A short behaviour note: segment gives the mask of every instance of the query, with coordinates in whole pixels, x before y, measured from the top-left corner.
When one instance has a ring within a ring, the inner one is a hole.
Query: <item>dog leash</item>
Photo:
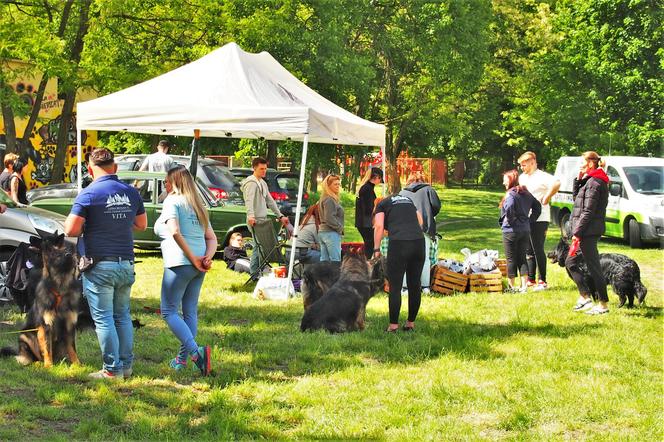
[[[33,328],[35,329],[28,329],[15,331],[5,332],[0,332],[0,335],[12,334],[16,334],[25,332],[29,332],[38,331],[38,328]]]

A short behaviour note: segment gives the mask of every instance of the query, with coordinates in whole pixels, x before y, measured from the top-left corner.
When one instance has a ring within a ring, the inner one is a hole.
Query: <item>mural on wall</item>
[[[27,154],[27,165],[24,171],[24,178],[29,189],[43,186],[49,184],[52,178],[52,173],[57,143],[57,137],[60,125],[63,124],[61,116],[63,101],[59,99],[57,91],[57,79],[49,79],[39,113],[39,118],[30,135],[30,144],[23,149]],[[67,135],[67,153],[65,159],[63,182],[76,182],[77,177],[76,128],[75,124],[76,118],[75,113],[67,124],[68,128]],[[34,99],[40,78],[22,78],[11,85],[23,101],[30,106],[34,106]],[[82,157],[85,158],[87,153],[97,146],[97,131],[81,131]],[[15,122],[17,137],[22,137],[27,124],[27,118],[23,119],[16,118]],[[0,124],[0,138],[4,139],[4,124]],[[87,167],[83,164],[83,175],[87,174]]]

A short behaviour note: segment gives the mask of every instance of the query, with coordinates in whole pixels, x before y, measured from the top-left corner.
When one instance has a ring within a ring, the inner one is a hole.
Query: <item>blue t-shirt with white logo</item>
[[[133,187],[119,180],[116,175],[105,175],[95,180],[76,197],[70,213],[85,218],[83,238],[85,243],[84,250],[85,256],[100,257],[120,257],[130,260],[134,258],[133,245],[133,227],[136,216],[145,213],[143,201],[137,190]]]

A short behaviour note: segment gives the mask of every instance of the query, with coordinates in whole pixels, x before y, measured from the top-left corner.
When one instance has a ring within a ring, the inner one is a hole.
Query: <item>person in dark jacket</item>
[[[527,288],[527,281],[528,271],[526,259],[526,249],[530,237],[531,223],[535,223],[541,212],[541,205],[525,187],[518,185],[519,174],[517,170],[511,170],[503,173],[503,183],[507,191],[500,203],[500,216],[499,223],[501,227],[506,258],[509,287],[508,292],[525,292]],[[521,281],[520,289],[516,288],[514,284],[518,271]]]
[[[583,159],[578,178],[574,180],[573,189],[574,204],[571,219],[573,238],[573,243],[578,242],[582,257],[577,253],[572,256],[568,256],[566,260],[566,267],[579,290],[580,296],[574,308],[575,311],[585,311],[589,314],[596,315],[608,313],[608,304],[607,285],[601,269],[597,244],[600,237],[605,231],[606,208],[608,203],[608,187],[609,179],[603,169],[604,163],[596,152],[589,151],[582,154]],[[585,261],[592,278],[595,290],[599,300],[599,305],[593,306],[590,290],[583,281],[583,273],[579,270],[580,261]]]
[[[383,182],[383,177],[382,170],[376,167],[372,167],[367,169],[357,194],[355,204],[355,226],[364,240],[364,252],[367,259],[370,259],[373,253],[374,244],[373,233],[373,219],[374,203],[376,199],[375,189],[375,185]]]
[[[228,268],[237,272],[250,273],[250,261],[244,246],[242,233],[236,232],[231,235],[229,242],[229,245],[224,248],[223,258],[226,263]]]
[[[425,243],[425,259],[421,274],[420,280],[423,294],[430,294],[430,284],[431,266],[437,261],[437,230],[435,218],[441,210],[441,202],[436,192],[431,185],[425,182],[425,177],[421,170],[410,174],[408,180],[408,185],[398,194],[410,198],[423,219],[423,228]],[[407,283],[404,277],[402,288],[402,296],[407,290]]]

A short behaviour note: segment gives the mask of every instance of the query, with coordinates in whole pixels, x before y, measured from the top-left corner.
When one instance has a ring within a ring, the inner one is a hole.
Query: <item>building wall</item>
[[[46,185],[50,182],[54,162],[58,131],[61,123],[61,116],[63,101],[58,96],[58,82],[56,77],[48,80],[38,119],[30,136],[30,145],[27,150],[27,165],[24,171],[24,178],[29,189]],[[16,78],[8,83],[24,102],[32,106],[42,74],[31,72],[30,65],[16,61],[10,63],[10,68],[15,70]],[[77,157],[76,152],[76,131],[75,114],[69,125],[64,182],[75,182]],[[82,131],[82,137],[83,155],[98,145],[97,131]],[[17,138],[22,138],[29,118],[15,118]],[[5,130],[4,123],[0,114],[0,150],[4,157]],[[95,94],[89,91],[77,94],[77,101],[83,101],[94,98]]]

